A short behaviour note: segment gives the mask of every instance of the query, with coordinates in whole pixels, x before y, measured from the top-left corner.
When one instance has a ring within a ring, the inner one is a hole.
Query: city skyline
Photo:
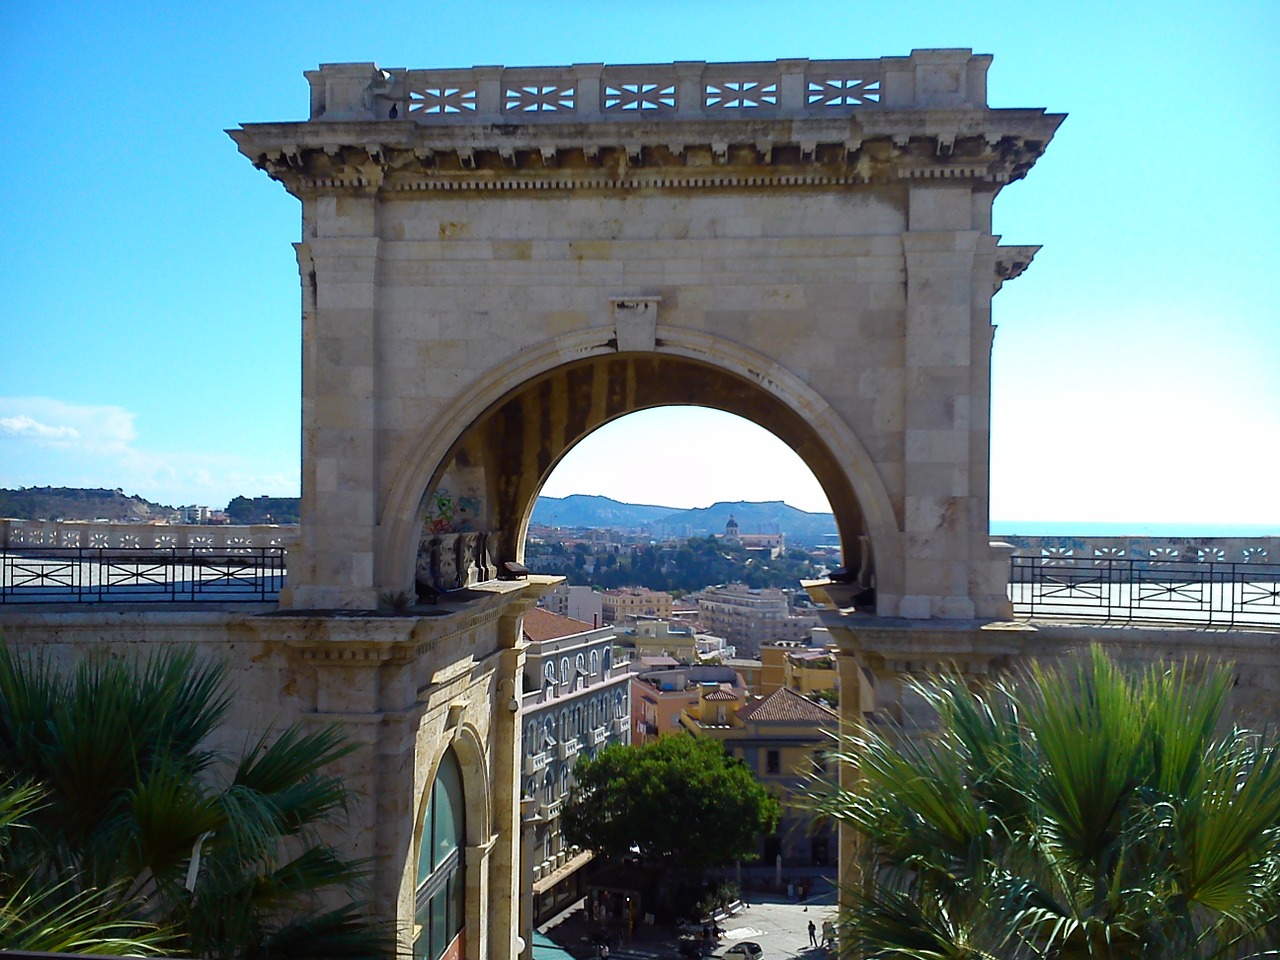
[[[309,98],[300,73],[323,62],[371,60],[390,66],[879,57],[931,46],[966,46],[993,55],[990,104],[1065,111],[1069,118],[1026,182],[1009,186],[996,201],[995,230],[1008,243],[1045,244],[1030,269],[994,298],[992,517],[999,520],[1280,524],[1280,358],[1279,193],[1267,185],[1278,134],[1255,121],[1280,106],[1280,72],[1267,42],[1280,30],[1280,11],[1262,1],[1214,10],[1174,3],[1156,19],[1101,3],[1018,18],[995,6],[962,11],[941,3],[891,10],[831,11],[830,6],[798,2],[782,19],[775,5],[694,3],[653,3],[643,16],[575,1],[532,16],[527,5],[480,3],[450,19],[429,10],[399,10],[394,32],[337,4],[313,3],[306,19],[244,3],[200,24],[178,9],[125,18],[110,4],[13,4],[0,13],[5,77],[13,94],[0,108],[17,155],[33,158],[0,194],[7,298],[0,338],[7,364],[0,392],[0,486],[116,486],[164,503],[224,503],[234,495],[297,495],[300,418],[298,272],[290,245],[300,235],[297,203],[241,157],[221,130],[239,123],[302,118]],[[633,415],[595,433],[567,455],[543,493],[582,492],[681,507],[726,500],[783,500],[805,510],[825,509],[825,495],[792,451],[751,425],[704,411],[666,409]],[[73,78],[56,98],[39,92],[49,77]],[[1238,142],[1229,161],[1210,162],[1214,147]]]

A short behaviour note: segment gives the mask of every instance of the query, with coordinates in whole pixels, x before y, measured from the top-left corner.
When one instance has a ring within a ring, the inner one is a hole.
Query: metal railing
[[[1025,618],[1102,620],[1120,623],[1143,622],[1203,626],[1280,628],[1280,564],[1120,558],[1069,558],[1012,556],[1008,591],[1016,616]]]
[[[275,602],[285,581],[285,550],[281,547],[241,547],[232,552],[215,552],[203,547],[128,549],[81,547],[43,547],[27,549],[9,547],[0,554],[0,604],[103,603],[246,602]]]

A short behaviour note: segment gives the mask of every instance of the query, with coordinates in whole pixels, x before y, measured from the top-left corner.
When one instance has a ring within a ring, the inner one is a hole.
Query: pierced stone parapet
[[[1044,566],[1083,567],[1103,566],[1113,561],[1181,561],[1201,563],[1274,563],[1280,559],[1280,537],[1159,537],[1137,536],[1107,537],[1074,537],[1000,536],[1000,540],[1011,545],[1015,556],[1041,559]]]
[[[267,548],[286,549],[297,542],[299,529],[295,526],[258,525],[241,526],[221,525],[122,523],[84,521],[56,521],[0,519],[0,548],[84,548],[128,551],[167,550],[193,550],[198,553],[229,555],[248,555]]]
[[[381,69],[372,63],[328,64],[306,74],[312,88],[311,120],[409,120],[424,124],[492,123],[499,122],[535,123],[610,120],[625,122],[664,116],[703,118],[731,116],[823,116],[884,107],[985,107],[986,73],[992,58],[963,49],[917,50],[909,56],[862,60],[787,60],[729,63],[688,61],[665,64],[604,65],[600,63],[537,67],[479,67],[459,69]]]
[[[965,49],[914,51],[910,56],[865,60],[786,60],[750,63],[677,62],[672,64],[419,70],[382,69],[371,63],[329,64],[307,74],[313,88],[309,122],[249,125],[229,132],[247,157],[299,197],[339,193],[392,195],[418,191],[600,190],[834,186],[926,179],[970,180],[1000,185],[1022,178],[1041,154],[1063,117],[1040,110],[992,110],[986,106],[986,73],[991,59]]]

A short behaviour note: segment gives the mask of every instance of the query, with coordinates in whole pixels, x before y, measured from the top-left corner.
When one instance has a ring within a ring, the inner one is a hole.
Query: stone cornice
[[[410,122],[318,122],[250,125],[228,132],[251,161],[300,198],[329,193],[375,194],[385,197],[431,191],[500,191],[673,189],[832,186],[923,179],[954,179],[1000,186],[1023,177],[1044,150],[1062,118],[1040,110],[882,110],[868,116],[829,119],[673,120],[640,124],[592,123],[548,125],[496,124],[431,127]]]
[[[408,614],[400,616],[324,611],[296,611],[253,618],[245,622],[265,640],[280,643],[303,660],[358,666],[375,666],[382,663],[407,663],[429,655],[440,646],[489,626],[499,644],[483,654],[497,653],[502,646],[495,625],[501,618],[521,613],[557,582],[559,578],[532,578],[526,581],[490,581],[442,600],[440,606],[427,615]]]

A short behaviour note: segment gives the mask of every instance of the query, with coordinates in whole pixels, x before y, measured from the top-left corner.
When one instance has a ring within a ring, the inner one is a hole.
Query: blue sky
[[[299,238],[299,204],[241,157],[222,131],[243,122],[304,119],[309,96],[301,72],[323,62],[370,60],[390,66],[874,57],[945,45],[994,54],[989,87],[992,106],[1043,107],[1070,115],[1029,179],[1006,188],[996,204],[996,230],[1006,242],[1045,244],[1033,267],[995,299],[992,514],[1001,519],[1280,524],[1280,193],[1275,174],[1280,104],[1280,3],[889,4],[651,2],[635,6],[594,2],[361,5],[348,3],[102,4],[11,1],[0,7],[1,116],[9,165],[0,188],[0,358],[0,486],[55,484],[118,487],[166,502],[223,504],[234,494],[298,493],[300,361],[298,277],[290,243]],[[781,499],[819,510],[822,498],[798,460],[747,438],[748,461],[735,464],[709,450],[696,472],[643,470],[645,497],[634,497],[628,451],[638,438],[705,429],[685,413],[623,419],[561,465],[547,493],[594,492],[688,506],[720,499]],[[722,422],[714,431],[728,439],[737,428]]]

